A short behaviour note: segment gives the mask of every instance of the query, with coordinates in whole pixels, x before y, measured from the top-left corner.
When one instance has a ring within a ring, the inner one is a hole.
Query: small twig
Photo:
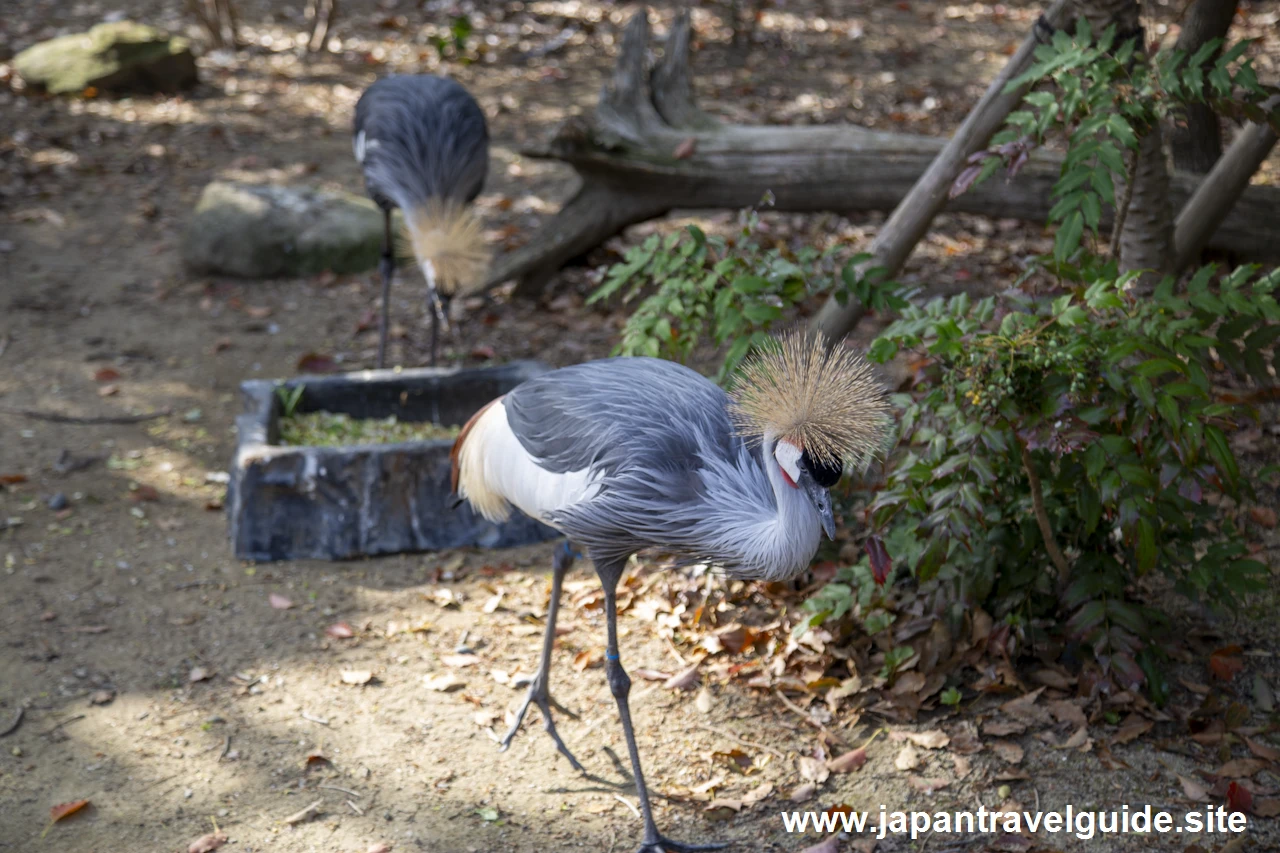
[[[349,799],[346,803],[357,815],[362,816],[364,815],[364,811]]]
[[[670,652],[673,656],[681,665],[683,667],[687,668],[690,664],[680,653],[676,648],[674,644],[669,637],[664,636],[663,638]]]
[[[219,756],[218,760],[221,761],[229,754],[233,736],[229,735],[225,739],[223,749]]]
[[[59,423],[87,425],[110,424],[135,424],[165,417],[173,413],[168,409],[163,409],[155,413],[134,415],[92,416],[85,417],[68,415],[60,413],[8,407],[0,407],[0,413],[21,416],[33,419]]]
[[[1123,231],[1128,210],[1131,204],[1139,156],[1138,151],[1131,151],[1128,159],[1126,183],[1121,203],[1117,208],[1110,241],[1109,253],[1112,258],[1117,257],[1120,250],[1120,242]]]
[[[815,719],[803,709],[796,705],[784,696],[780,691],[775,689],[773,694],[783,705],[829,737],[835,742],[845,748],[848,748],[849,744],[822,724]]]
[[[25,709],[23,706],[19,706],[13,719],[3,730],[0,730],[0,737],[6,736],[16,730],[23,720]]]
[[[613,795],[618,801],[622,803],[630,809],[637,819],[641,819],[641,815],[636,806],[621,796],[620,794],[614,793]]]
[[[302,717],[307,720],[321,725],[328,726],[330,725],[329,720],[311,715],[306,711],[304,710],[300,712]]]
[[[1041,483],[1035,468],[1027,444],[1020,442],[1022,463],[1028,478],[1033,504],[1033,510],[1042,535],[1047,552],[1058,571],[1060,584],[1065,583],[1069,572],[1069,567],[1055,540],[1052,528],[1044,506]]]
[[[358,793],[341,787],[325,784],[316,785],[317,788],[338,791],[355,798],[359,798],[362,796]]]
[[[780,758],[786,758],[784,753],[771,747],[742,738],[730,732],[708,724],[698,724],[697,727],[717,734],[741,745],[766,751]]]
[[[60,722],[50,729],[42,733],[41,736],[47,737],[53,734],[65,726],[85,718],[85,715],[81,714],[67,719]]]
[[[295,824],[307,819],[317,813],[324,800],[317,800],[301,810],[283,819],[282,823],[289,825]]]

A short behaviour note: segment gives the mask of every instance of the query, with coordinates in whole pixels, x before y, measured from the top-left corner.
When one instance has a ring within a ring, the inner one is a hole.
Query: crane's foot
[[[551,710],[553,706],[558,710],[575,719],[577,715],[565,708],[553,699],[541,679],[535,679],[525,699],[517,713],[513,725],[500,742],[500,751],[506,751],[517,733],[531,704],[536,704],[543,716],[545,730],[552,739],[558,751],[567,758],[574,769],[581,773],[586,773],[585,768],[569,750],[556,730]]]
[[[637,853],[699,853],[699,851],[710,851],[723,849],[729,846],[729,842],[717,842],[702,844],[691,844],[672,841],[658,834],[653,840],[645,840],[638,849]]]

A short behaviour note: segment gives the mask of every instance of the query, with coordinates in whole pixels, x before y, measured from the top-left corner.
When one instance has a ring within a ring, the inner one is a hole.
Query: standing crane
[[[631,682],[620,661],[617,637],[616,589],[630,555],[654,547],[668,550],[687,563],[704,562],[736,578],[784,580],[803,572],[817,551],[823,531],[832,538],[836,527],[828,490],[841,477],[845,464],[862,468],[883,443],[889,416],[888,404],[866,361],[843,345],[827,350],[822,340],[796,331],[764,348],[746,364],[732,396],[696,372],[672,362],[648,358],[612,358],[559,369],[528,381],[482,408],[462,429],[451,452],[453,487],[458,497],[490,521],[504,521],[513,506],[561,531],[568,539],[555,552],[549,605],[539,668],[502,748],[507,749],[531,704],[537,705],[558,751],[580,772],[584,770],[555,730],[547,681],[562,581],[574,558],[574,545],[586,551],[602,583],[605,599],[607,680],[619,710],[645,826],[640,853],[681,853],[725,846],[684,844],[666,839],[656,829],[641,768],[628,701]]]
[[[380,267],[382,298],[377,367],[384,368],[389,325],[389,290],[395,267],[396,243],[391,225],[392,210],[401,209],[411,254],[426,278],[432,322],[431,365],[437,364],[440,326],[448,327],[448,307],[453,296],[473,291],[482,281],[489,260],[480,225],[469,205],[480,192],[487,176],[489,135],[484,114],[474,98],[456,81],[432,75],[392,75],[375,81],[362,95],[356,106],[353,145],[355,157],[362,168],[368,193],[384,214],[384,241]]]

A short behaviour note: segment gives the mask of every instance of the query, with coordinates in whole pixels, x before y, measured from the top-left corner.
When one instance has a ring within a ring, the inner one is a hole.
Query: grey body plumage
[[[485,115],[473,97],[457,81],[431,75],[391,75],[374,82],[357,101],[353,131],[353,151],[364,175],[367,192],[383,211],[385,232],[381,267],[383,298],[377,366],[384,367],[389,319],[389,289],[395,266],[391,213],[397,207],[403,212],[413,245],[427,281],[433,313],[431,351],[432,365],[437,357],[439,328],[447,316],[447,300],[458,290],[465,289],[483,263],[477,258],[482,237],[465,208],[479,195],[488,174],[489,136]]]
[[[684,562],[705,562],[733,576],[775,580],[794,576],[807,566],[818,546],[822,529],[820,512],[803,501],[792,502],[786,524],[779,523],[781,505],[766,470],[761,444],[750,444],[735,432],[730,416],[730,398],[721,388],[690,369],[666,360],[619,357],[565,368],[524,383],[504,398],[508,421],[521,446],[547,470],[559,473],[589,469],[598,477],[599,491],[592,497],[543,517],[598,560],[623,559],[648,547],[670,550]]]

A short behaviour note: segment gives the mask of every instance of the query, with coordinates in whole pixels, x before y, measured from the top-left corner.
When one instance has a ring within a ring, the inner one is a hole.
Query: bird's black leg
[[[643,776],[631,718],[628,698],[632,682],[620,663],[617,639],[616,587],[626,563],[619,561],[603,564],[597,561],[597,571],[601,579],[605,597],[607,629],[606,668],[608,683],[617,705],[633,770],[644,826],[644,836],[637,853],[694,853],[725,848],[728,843],[688,844],[672,841],[659,834],[653,818],[646,785]]]
[[[553,706],[572,717],[576,716],[555,701],[549,694],[549,672],[563,577],[574,561],[575,555],[570,543],[566,541],[557,547],[553,559],[552,586],[539,668],[529,688],[529,692],[517,713],[515,721],[501,742],[500,751],[505,751],[518,731],[531,704],[536,704],[542,712],[545,729],[553,740],[558,751],[568,759],[575,770],[585,773],[585,768],[568,749],[556,730],[551,710]]]
[[[384,211],[384,237],[383,250],[379,268],[382,286],[382,294],[381,315],[379,329],[379,341],[377,357],[377,365],[379,369],[384,368],[389,331],[389,295],[391,282],[394,271],[394,259],[391,217],[391,211],[388,207]]]

